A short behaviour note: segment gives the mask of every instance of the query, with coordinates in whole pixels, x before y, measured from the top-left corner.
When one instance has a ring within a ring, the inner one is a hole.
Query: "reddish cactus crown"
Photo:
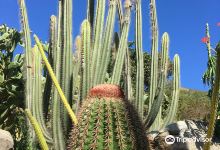
[[[100,98],[104,97],[111,98],[124,98],[124,94],[122,90],[118,85],[108,84],[100,84],[102,85],[98,85],[94,87],[91,89],[90,89],[89,93],[89,97],[96,97]]]

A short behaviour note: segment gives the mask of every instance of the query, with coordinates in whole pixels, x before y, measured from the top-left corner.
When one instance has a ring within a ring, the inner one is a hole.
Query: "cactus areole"
[[[67,148],[70,150],[74,150],[79,149],[88,150],[92,149],[95,150],[99,149],[118,150],[147,150],[147,144],[145,132],[142,123],[139,118],[138,114],[131,104],[124,98],[124,94],[120,87],[116,85],[108,84],[101,84],[103,85],[98,85],[90,89],[89,93],[81,108],[78,115],[79,123],[74,127],[70,134]]]

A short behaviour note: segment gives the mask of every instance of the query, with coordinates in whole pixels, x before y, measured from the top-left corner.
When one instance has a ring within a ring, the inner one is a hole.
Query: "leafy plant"
[[[22,35],[16,30],[12,28],[10,28],[5,25],[1,25],[0,28],[0,115],[1,113],[0,120],[0,128],[7,130],[12,134],[15,144],[15,149],[20,149],[24,147],[28,148],[28,132],[26,129],[27,127],[25,123],[25,117],[20,108],[24,108],[24,86],[22,73],[23,67],[23,55],[19,54],[15,55],[15,49],[18,44],[22,44],[21,39]]]

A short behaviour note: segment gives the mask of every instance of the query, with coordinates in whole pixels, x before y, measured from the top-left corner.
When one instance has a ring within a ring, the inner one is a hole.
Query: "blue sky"
[[[210,26],[211,40],[213,48],[220,39],[220,27],[216,26],[219,21],[220,23],[220,16],[219,12],[220,8],[220,1],[218,0],[157,0],[157,9],[159,25],[159,30],[160,38],[163,32],[168,32],[170,36],[170,57],[173,58],[174,54],[178,53],[180,55],[181,63],[181,81],[182,87],[207,91],[208,87],[203,85],[202,82],[201,77],[206,68],[207,56],[206,46],[201,42],[201,38],[205,36],[205,25],[207,21]],[[56,15],[57,9],[57,0],[26,0],[26,2],[31,30],[36,34],[44,41],[48,40],[49,23],[49,19],[52,14]],[[6,23],[9,26],[20,30],[19,14],[17,0],[0,0],[0,24]],[[73,0],[73,33],[74,37],[79,33],[80,25],[83,20],[86,16],[86,12],[87,0]],[[149,51],[150,49],[150,34],[149,11],[149,0],[142,0],[143,26],[143,49]],[[134,39],[134,20],[132,20],[129,39],[130,40]]]

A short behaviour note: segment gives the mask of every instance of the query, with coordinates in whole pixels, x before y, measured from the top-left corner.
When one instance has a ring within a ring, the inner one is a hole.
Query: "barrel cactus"
[[[81,149],[85,150],[90,149],[97,149],[120,150],[131,150],[135,149],[142,150],[148,149],[147,144],[145,132],[142,123],[139,118],[138,114],[129,102],[124,98],[124,94],[120,87],[116,85],[110,84],[101,84],[103,85],[98,85],[90,89],[89,93],[80,110],[78,116],[79,121],[77,125],[76,125],[71,132],[70,137],[68,144],[68,149],[70,150]]]

